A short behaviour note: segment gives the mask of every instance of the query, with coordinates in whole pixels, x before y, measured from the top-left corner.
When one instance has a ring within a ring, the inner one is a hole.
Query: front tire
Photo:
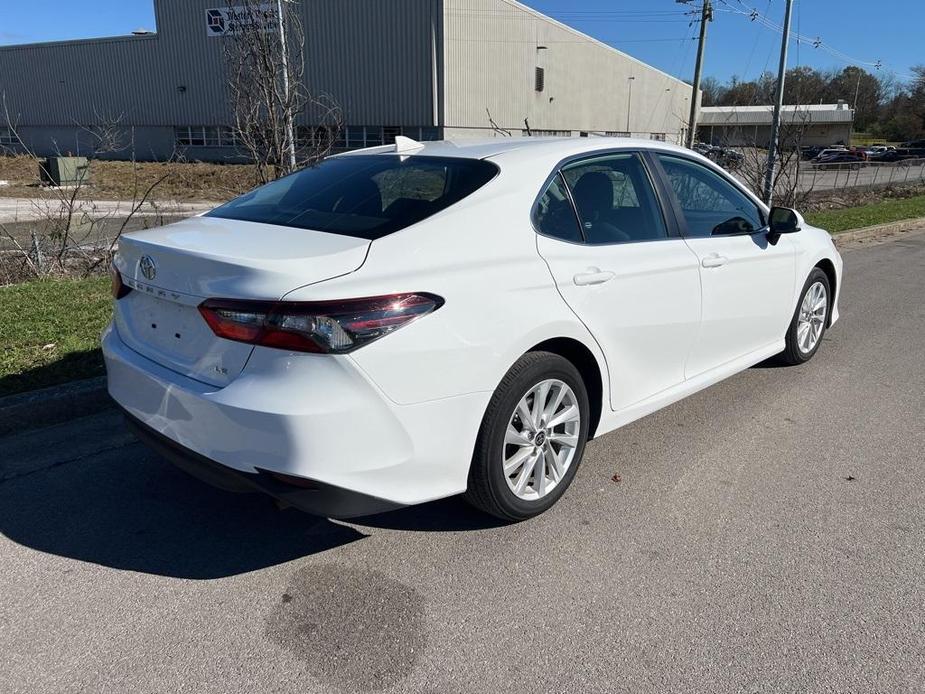
[[[805,284],[786,336],[786,349],[779,355],[779,360],[786,365],[798,365],[809,361],[819,349],[828,324],[831,304],[831,289],[827,275],[817,267],[810,274]]]
[[[545,352],[532,352],[525,355],[509,370],[494,393],[483,418],[473,457],[465,499],[474,506],[503,520],[518,521],[533,517],[547,510],[562,496],[574,477],[581,460],[588,434],[590,411],[587,389],[579,372],[571,362],[556,354]]]

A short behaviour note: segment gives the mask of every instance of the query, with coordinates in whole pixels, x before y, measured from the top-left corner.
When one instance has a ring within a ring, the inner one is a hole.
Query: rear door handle
[[[728,262],[728,258],[715,253],[712,253],[702,259],[701,263],[704,268],[717,268],[723,266]]]
[[[602,271],[598,268],[592,266],[587,272],[576,274],[573,279],[576,286],[584,286],[602,284],[612,279],[616,275],[610,271]]]

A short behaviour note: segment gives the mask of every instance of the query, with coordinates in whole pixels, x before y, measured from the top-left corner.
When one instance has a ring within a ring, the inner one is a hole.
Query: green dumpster
[[[40,174],[41,180],[45,185],[62,186],[72,186],[85,183],[88,175],[89,165],[87,157],[49,157],[44,160],[40,160]]]

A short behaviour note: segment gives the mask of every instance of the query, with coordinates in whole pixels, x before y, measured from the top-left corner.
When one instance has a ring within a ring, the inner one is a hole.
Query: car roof
[[[412,156],[431,156],[482,159],[502,157],[506,160],[522,157],[528,159],[538,155],[546,156],[557,155],[563,158],[601,150],[624,149],[647,149],[680,152],[692,154],[691,150],[656,140],[619,137],[501,137],[419,142],[412,148],[405,147],[400,152]],[[398,145],[383,146],[351,151],[337,156],[376,155],[394,154],[400,150]]]

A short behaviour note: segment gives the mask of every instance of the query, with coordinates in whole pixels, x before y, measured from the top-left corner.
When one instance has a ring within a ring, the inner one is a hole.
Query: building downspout
[[[445,20],[445,10],[443,0],[434,0],[432,7],[431,38],[432,60],[432,118],[434,126],[441,130],[444,121],[446,109],[445,102],[445,91],[444,87],[446,79],[445,48],[443,37]],[[446,137],[441,132],[440,137]]]

